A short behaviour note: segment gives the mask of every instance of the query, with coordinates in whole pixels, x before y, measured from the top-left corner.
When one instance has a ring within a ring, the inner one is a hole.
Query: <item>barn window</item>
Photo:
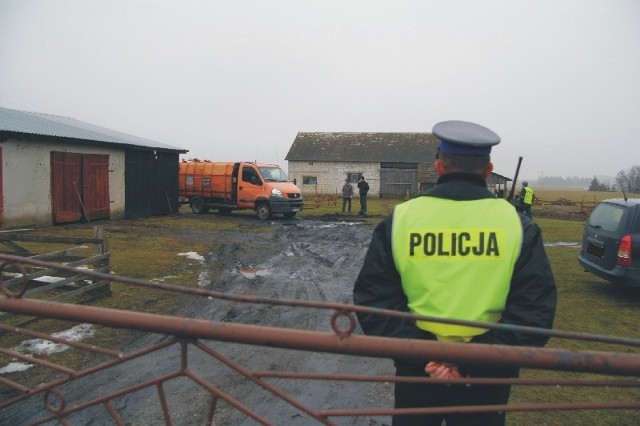
[[[310,185],[317,185],[317,177],[315,176],[303,176],[303,184]]]
[[[209,187],[211,186],[211,182],[210,178],[206,177],[205,177],[203,178],[202,179],[202,186],[205,187]]]
[[[350,183],[357,183],[359,179],[360,176],[362,176],[362,173],[356,172],[348,172],[347,175],[347,179],[348,179]]]

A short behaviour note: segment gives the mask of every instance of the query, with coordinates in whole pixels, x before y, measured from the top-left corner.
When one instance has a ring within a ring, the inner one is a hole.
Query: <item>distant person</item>
[[[359,215],[362,216],[366,215],[367,211],[367,194],[369,190],[369,185],[366,181],[364,176],[360,176],[357,186],[359,190],[360,208]]]
[[[522,183],[522,188],[519,196],[522,208],[523,213],[530,218],[532,218],[532,205],[535,199],[535,195],[533,190],[526,181]]]
[[[351,212],[352,203],[352,199],[354,191],[354,189],[350,182],[351,181],[347,178],[342,188],[342,198],[343,196],[342,212],[344,213],[348,204],[348,212]]]

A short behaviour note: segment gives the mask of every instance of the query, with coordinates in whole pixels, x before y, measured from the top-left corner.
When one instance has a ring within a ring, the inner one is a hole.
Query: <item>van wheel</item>
[[[271,211],[269,205],[266,203],[262,203],[260,204],[259,204],[256,210],[257,215],[259,219],[264,220],[268,220],[271,216]]]
[[[193,199],[192,198],[190,205],[192,210],[194,214],[202,214],[208,212],[209,208],[205,204],[204,200],[201,198],[197,197]]]
[[[285,213],[283,214],[284,218],[289,219],[293,218],[296,214],[296,212],[288,212],[290,213]]]
[[[220,213],[220,214],[225,215],[229,215],[232,211],[232,209],[230,208],[222,207],[218,209]]]

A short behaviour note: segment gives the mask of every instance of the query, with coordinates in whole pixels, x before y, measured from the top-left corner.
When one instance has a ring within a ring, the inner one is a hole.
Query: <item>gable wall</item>
[[[2,147],[4,207],[4,228],[13,228],[27,226],[50,226],[52,222],[51,189],[51,151],[68,152],[84,154],[98,154],[109,155],[109,183],[111,219],[119,219],[124,217],[125,186],[124,177],[125,156],[124,151],[105,148],[80,145],[69,145],[26,140],[9,139],[0,145]]]
[[[341,195],[341,189],[344,183],[347,173],[360,173],[364,175],[370,187],[369,196],[379,196],[380,168],[380,163],[344,162],[328,162],[288,161],[288,176],[291,181],[296,180],[296,184],[304,195],[319,194],[334,194]],[[315,176],[317,179],[317,185],[304,185],[303,176]],[[354,183],[355,194],[358,194],[357,189]]]

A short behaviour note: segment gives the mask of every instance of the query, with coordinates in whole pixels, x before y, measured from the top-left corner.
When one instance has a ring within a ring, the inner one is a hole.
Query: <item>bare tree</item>
[[[620,170],[616,176],[616,183],[619,188],[627,192],[633,192],[640,193],[640,166],[634,166],[626,170]]]

